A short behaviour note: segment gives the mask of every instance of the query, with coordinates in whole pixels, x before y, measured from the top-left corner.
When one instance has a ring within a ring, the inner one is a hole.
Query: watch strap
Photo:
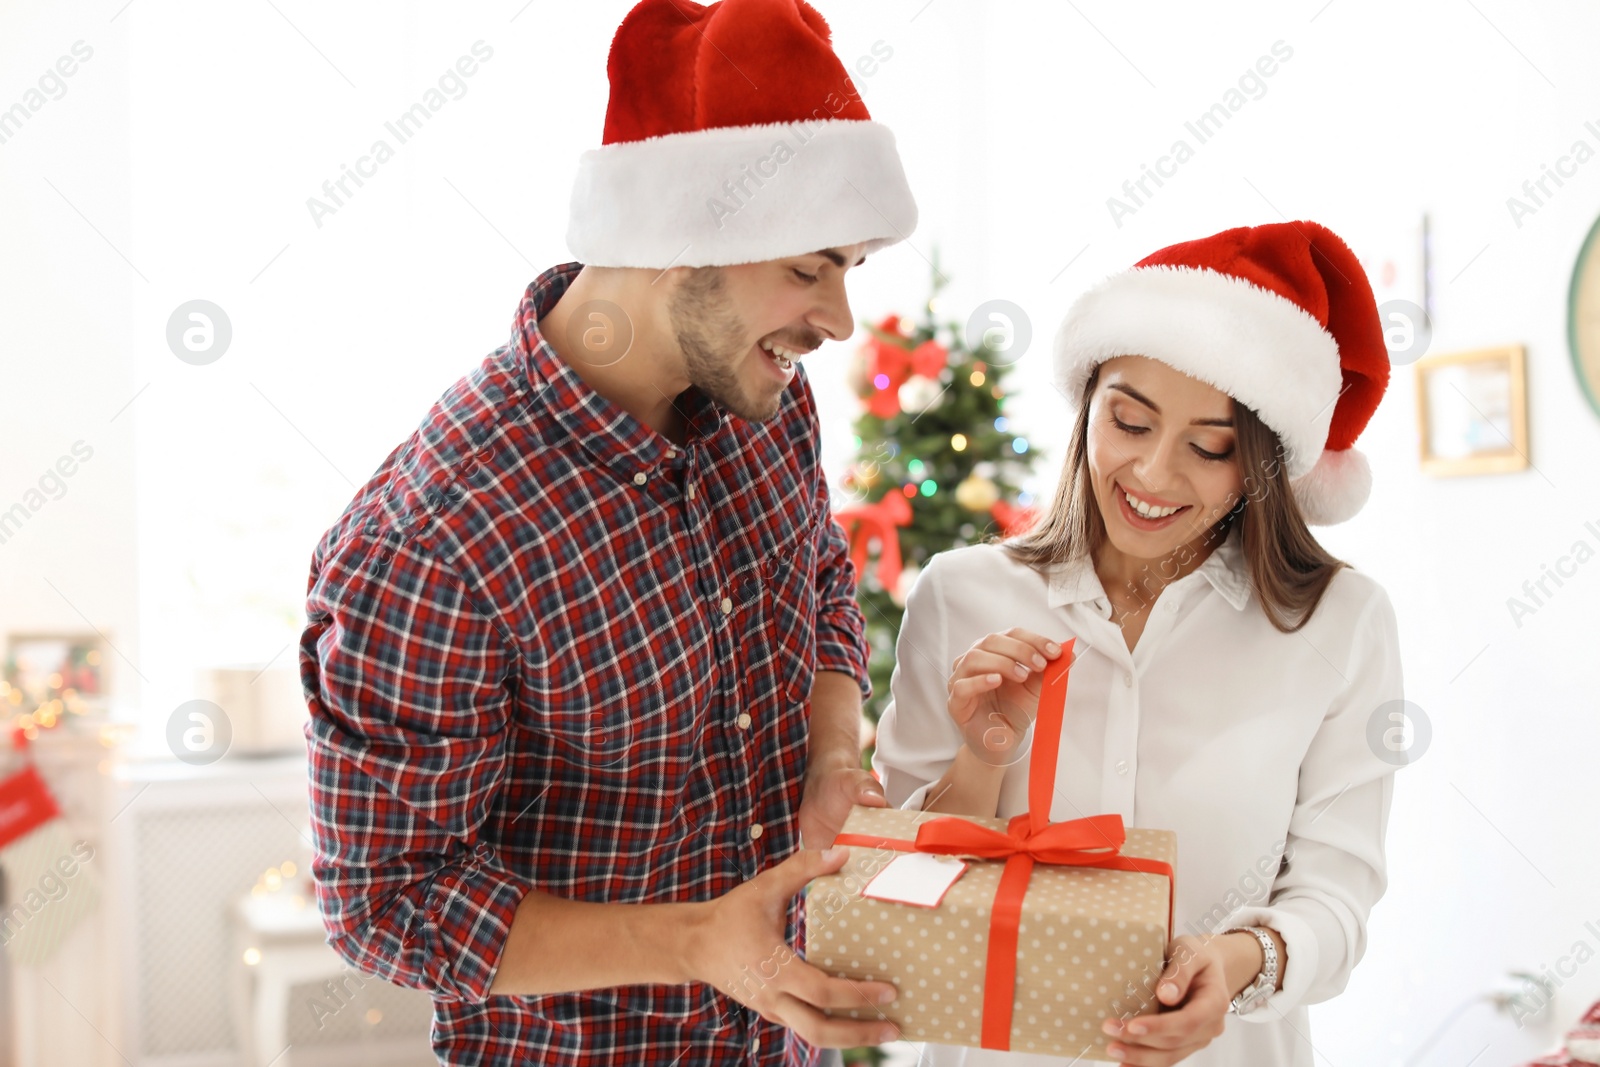
[[[1278,953],[1275,941],[1264,927],[1236,927],[1223,931],[1223,933],[1244,932],[1252,934],[1262,946],[1264,960],[1263,965],[1255,980],[1231,1000],[1229,1012],[1242,1015],[1259,1009],[1276,989],[1279,966]]]

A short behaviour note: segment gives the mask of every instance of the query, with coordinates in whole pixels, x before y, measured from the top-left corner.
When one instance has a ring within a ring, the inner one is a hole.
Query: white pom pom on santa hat
[[[1304,519],[1309,525],[1330,526],[1344,522],[1353,517],[1361,510],[1370,495],[1372,480],[1371,468],[1365,455],[1355,448],[1351,447],[1340,451],[1324,450],[1310,472],[1298,480],[1291,480],[1291,489]]]

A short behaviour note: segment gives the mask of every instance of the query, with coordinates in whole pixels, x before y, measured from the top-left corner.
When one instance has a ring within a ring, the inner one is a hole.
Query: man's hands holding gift
[[[1106,1051],[1119,1062],[1134,1067],[1164,1067],[1181,1062],[1222,1034],[1232,996],[1255,979],[1253,970],[1249,974],[1248,952],[1234,952],[1242,943],[1236,940],[1241,936],[1256,944],[1250,935],[1231,934],[1201,938],[1182,934],[1169,944],[1168,961],[1157,986],[1158,1011],[1125,1018],[1109,1018],[1102,1029],[1113,1038]],[[1254,957],[1259,961],[1260,950],[1257,944]]]
[[[897,1038],[897,1028],[885,1020],[856,1020],[826,1017],[822,1010],[875,1008],[896,998],[896,987],[888,982],[858,981],[832,977],[800,957],[785,941],[788,904],[812,879],[839,871],[850,851],[843,847],[826,852],[805,848],[727,893],[697,908],[696,928],[690,931],[685,968],[692,979],[708,982],[767,1019],[791,1029],[808,1042],[821,1047],[846,1048],[880,1044]]]
[[[1015,762],[1020,741],[1036,717],[1045,668],[1062,653],[1060,644],[1030,631],[1015,627],[1002,632],[988,634],[955,660],[947,687],[949,694],[948,713],[962,731],[966,745],[980,761],[994,766]]]
[[[802,848],[827,849],[842,829],[853,805],[888,807],[882,787],[873,774],[856,764],[834,762],[810,766],[804,783],[799,815]]]

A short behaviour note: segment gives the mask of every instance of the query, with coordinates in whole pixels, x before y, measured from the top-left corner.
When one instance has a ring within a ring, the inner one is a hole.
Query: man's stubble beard
[[[718,268],[696,268],[674,293],[667,307],[675,338],[684,358],[686,376],[700,391],[733,414],[749,422],[764,422],[776,416],[781,404],[781,392],[766,400],[753,398],[739,376],[748,351],[742,340],[746,333],[744,323],[726,296],[723,272]]]

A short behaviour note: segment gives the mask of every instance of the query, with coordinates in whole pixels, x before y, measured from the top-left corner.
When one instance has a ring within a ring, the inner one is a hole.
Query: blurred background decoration
[[[866,621],[873,693],[864,705],[863,764],[870,769],[876,724],[888,702],[897,641],[908,592],[930,555],[1022,530],[1034,518],[1033,494],[1020,488],[1041,456],[1007,414],[1007,386],[1012,364],[1027,347],[1032,327],[1019,307],[979,307],[964,322],[949,317],[939,295],[948,283],[935,254],[931,266],[931,291],[914,322],[892,313],[876,323],[864,323],[866,335],[850,362],[849,382],[862,404],[851,439],[855,451],[835,495],[835,518],[847,532],[858,573],[858,600]]]
[[[32,741],[40,730],[54,729],[67,717],[101,715],[106,710],[101,643],[97,635],[49,635],[15,634],[8,637],[0,686],[0,710]]]

